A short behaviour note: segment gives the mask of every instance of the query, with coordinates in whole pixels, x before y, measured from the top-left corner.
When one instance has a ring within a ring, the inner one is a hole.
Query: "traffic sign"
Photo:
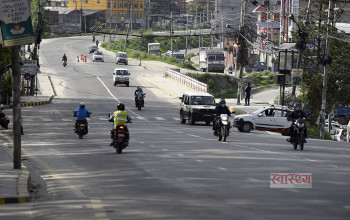
[[[29,73],[25,73],[24,76],[25,81],[26,80],[30,80],[31,76],[31,74]]]
[[[37,69],[38,69],[37,64],[37,60],[24,60],[23,66],[21,68],[21,74],[24,75],[26,73],[28,73],[32,75],[36,75]]]

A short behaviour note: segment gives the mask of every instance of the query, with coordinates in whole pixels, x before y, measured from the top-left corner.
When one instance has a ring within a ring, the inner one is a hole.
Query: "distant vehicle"
[[[171,52],[170,50],[165,53],[161,55],[171,56],[175,57],[178,61],[179,62],[183,63],[185,59],[185,57],[184,53],[183,53],[180,51],[179,50]]]
[[[347,125],[350,119],[350,105],[345,105],[339,104],[335,106],[334,111],[334,119],[338,121],[340,125]]]
[[[99,47],[95,45],[91,45],[89,48],[89,53],[95,53],[93,52],[98,51],[99,48],[97,48]]]
[[[129,78],[130,74],[127,69],[116,68],[113,73],[113,77],[114,85],[115,86],[118,84],[125,84],[128,88],[129,86]]]
[[[268,131],[279,132],[286,135],[292,122],[287,120],[287,115],[291,112],[285,106],[271,105],[271,107],[267,108],[260,109],[249,114],[238,115],[234,117],[233,123],[233,127],[237,127],[240,132],[249,132],[254,129],[259,130],[264,130]]]
[[[259,62],[258,61],[257,66],[253,67],[245,67],[244,70],[245,72],[258,71],[262,71],[266,69],[265,64],[264,62]]]
[[[213,122],[214,118],[216,104],[215,106],[215,100],[214,96],[208,93],[202,92],[184,92],[182,97],[180,97],[181,101],[180,108],[180,119],[181,123],[185,123],[187,119],[189,123],[189,124],[194,125],[196,121],[205,121],[206,125],[210,125],[211,122]]]
[[[160,48],[160,43],[149,43],[148,46],[148,53],[151,54],[159,54],[161,53]]]
[[[128,58],[126,53],[124,52],[118,52],[116,55],[116,64],[123,63],[126,65],[128,65]]]
[[[98,61],[104,62],[104,57],[103,53],[99,51],[95,51],[93,55],[93,62]]]
[[[218,48],[206,49],[208,48],[200,48],[199,55],[199,61],[200,69],[204,72],[208,71],[209,72],[224,72],[225,66],[225,57],[223,52],[222,49]]]

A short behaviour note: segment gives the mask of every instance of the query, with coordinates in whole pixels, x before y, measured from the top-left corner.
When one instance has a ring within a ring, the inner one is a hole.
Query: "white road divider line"
[[[142,117],[134,117],[137,119],[142,120],[146,120],[146,118]]]
[[[42,118],[41,120],[46,122],[50,122],[54,120],[50,118]]]
[[[174,118],[176,117],[172,118],[177,121],[180,119],[178,118]]]
[[[227,169],[226,168],[218,167],[219,171],[220,170],[226,171]]]
[[[108,121],[108,118],[97,118],[100,120],[104,121]]]
[[[198,162],[204,162],[201,160],[195,160]]]
[[[168,151],[168,149],[161,149],[164,151]]]
[[[157,120],[166,120],[162,117],[153,117]]]
[[[179,156],[185,156],[182,154],[176,154]]]

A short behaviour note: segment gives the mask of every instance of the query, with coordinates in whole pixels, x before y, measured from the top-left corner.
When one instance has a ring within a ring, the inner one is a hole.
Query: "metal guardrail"
[[[181,73],[172,69],[169,68],[165,68],[165,76],[168,77],[169,77],[197,91],[203,92],[207,92],[209,91],[209,87],[208,85],[197,80]]]

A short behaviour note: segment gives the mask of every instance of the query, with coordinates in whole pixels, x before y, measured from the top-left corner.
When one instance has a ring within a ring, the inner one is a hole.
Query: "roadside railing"
[[[197,91],[203,92],[207,92],[209,91],[209,87],[208,85],[197,80],[181,73],[172,69],[169,68],[165,68],[165,76],[168,77],[169,77]]]

